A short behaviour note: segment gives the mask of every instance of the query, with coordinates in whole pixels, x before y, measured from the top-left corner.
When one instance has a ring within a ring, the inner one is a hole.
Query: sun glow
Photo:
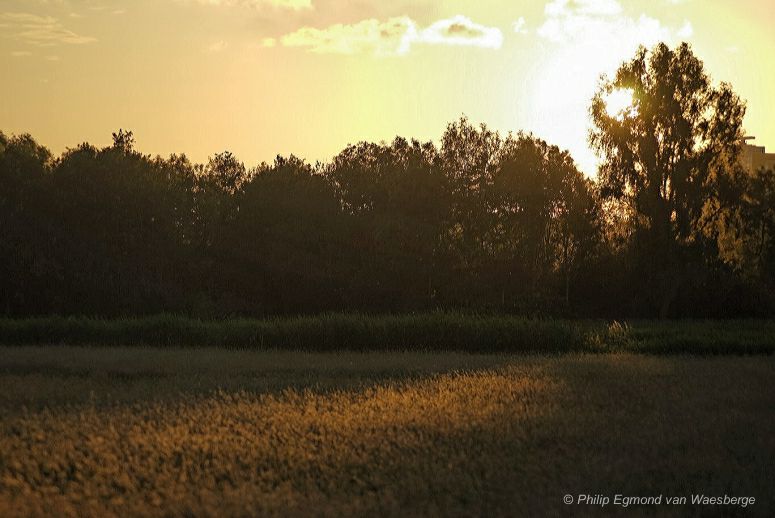
[[[606,111],[609,117],[614,118],[621,121],[626,117],[633,115],[636,111],[634,101],[634,93],[632,89],[616,89],[604,97],[604,101],[606,106]]]

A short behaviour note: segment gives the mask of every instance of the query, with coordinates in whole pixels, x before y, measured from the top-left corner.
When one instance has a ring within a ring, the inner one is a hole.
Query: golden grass
[[[567,510],[561,500],[565,493],[612,491],[634,494],[699,491],[757,496],[754,514],[772,510],[771,481],[774,456],[775,361],[770,358],[663,358],[626,355],[539,357],[420,354],[323,354],[117,349],[11,348],[0,362],[1,409],[4,416],[0,421],[0,516],[37,516],[464,515],[553,515]],[[680,514],[702,514],[702,509],[684,508]],[[124,391],[107,396],[105,389]]]

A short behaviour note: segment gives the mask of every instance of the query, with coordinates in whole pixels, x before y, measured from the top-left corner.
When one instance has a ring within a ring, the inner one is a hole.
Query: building
[[[763,168],[768,169],[775,170],[775,153],[767,153],[764,146],[757,146],[749,144],[755,137],[745,137],[740,159],[744,167],[751,173],[758,171]]]

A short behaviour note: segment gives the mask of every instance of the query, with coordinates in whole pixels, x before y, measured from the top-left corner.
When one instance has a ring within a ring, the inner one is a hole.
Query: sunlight
[[[614,118],[621,121],[626,117],[630,116],[636,113],[636,109],[634,105],[634,93],[632,89],[616,89],[606,96],[604,99],[606,106],[606,111],[609,117]]]

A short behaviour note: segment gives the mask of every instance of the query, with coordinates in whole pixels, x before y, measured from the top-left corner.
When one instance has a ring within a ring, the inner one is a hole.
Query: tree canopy
[[[719,222],[726,212],[736,210],[742,199],[744,174],[738,155],[743,136],[742,124],[746,106],[728,84],[713,85],[704,68],[688,44],[684,43],[673,49],[662,43],[650,50],[641,47],[631,61],[622,64],[613,77],[604,79],[592,101],[590,112],[593,128],[590,133],[590,142],[603,159],[599,172],[598,181],[602,198],[615,200],[629,212],[628,222],[646,282],[656,291],[660,314],[668,316],[670,305],[688,282],[703,282],[702,274],[709,272],[700,266],[704,261],[717,259]],[[632,103],[613,113],[608,100],[613,93],[631,93]]]
[[[522,131],[505,135],[462,117],[448,125],[437,144],[396,137],[391,143],[360,142],[346,147],[328,163],[311,164],[291,155],[249,168],[228,150],[214,155],[204,164],[193,164],[184,154],[153,158],[136,150],[132,131],[119,130],[105,149],[84,143],[55,157],[29,135],[0,136],[0,313],[7,315],[66,314],[111,315],[177,312],[201,316],[292,314],[339,310],[392,311],[451,309],[599,317],[772,315],[775,308],[775,171],[744,172],[739,162],[744,104],[728,84],[714,85],[688,44],[672,49],[662,44],[650,50],[641,49],[610,78],[603,79],[591,103],[591,143],[602,159],[598,177],[586,178],[568,152]],[[612,94],[632,101],[614,110],[609,99]]]

